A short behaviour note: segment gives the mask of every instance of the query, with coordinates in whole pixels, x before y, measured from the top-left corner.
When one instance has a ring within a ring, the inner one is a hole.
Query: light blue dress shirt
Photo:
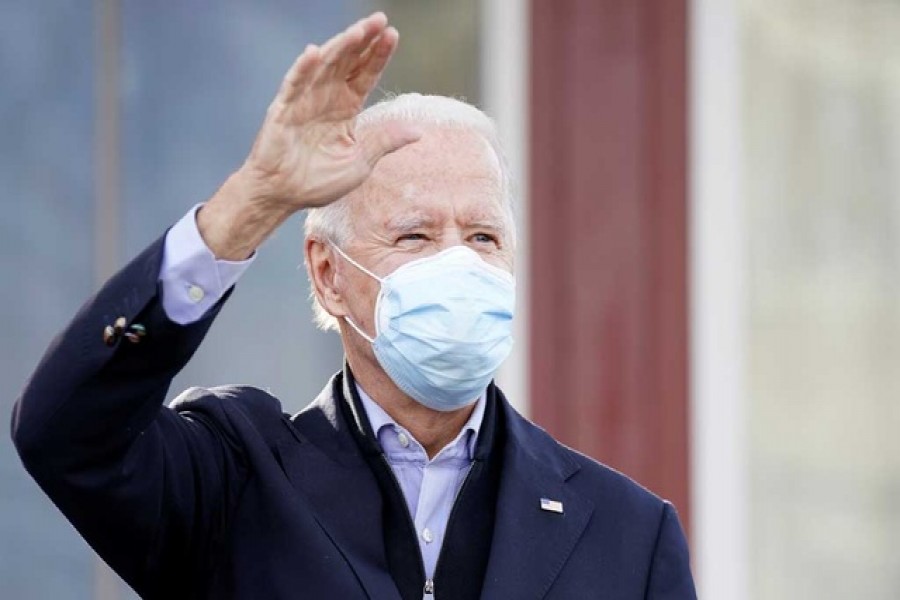
[[[358,391],[373,431],[396,478],[404,495],[415,527],[427,578],[433,578],[454,501],[471,467],[476,443],[485,410],[484,393],[477,401],[470,417],[456,438],[430,459],[422,445],[405,429],[397,423],[357,385]]]
[[[162,304],[168,318],[179,324],[184,325],[196,322],[213,306],[217,303],[228,289],[233,286],[253,261],[256,255],[245,261],[229,261],[217,259],[201,238],[196,222],[196,213],[202,205],[196,205],[167,232],[159,278],[163,293]]]
[[[406,430],[395,422],[361,387],[356,386],[371,426],[404,495],[415,527],[427,578],[433,578],[453,504],[471,466],[478,433],[483,419],[486,401],[484,394],[479,398],[469,419],[456,438],[430,459],[421,444]],[[235,284],[256,256],[244,261],[228,261],[216,259],[201,237],[196,224],[197,205],[167,232],[159,278],[163,293],[163,307],[170,320],[183,325],[196,322]]]

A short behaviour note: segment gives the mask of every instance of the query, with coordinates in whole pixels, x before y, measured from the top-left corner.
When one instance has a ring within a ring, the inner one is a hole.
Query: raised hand
[[[286,218],[300,209],[323,206],[343,196],[365,180],[381,157],[417,140],[421,134],[412,124],[391,122],[356,135],[355,120],[397,46],[398,34],[381,12],[359,21],[321,46],[309,45],[288,71],[276,96],[270,106],[252,149],[244,164],[198,214],[198,226],[205,241],[219,258],[244,259]]]
[[[396,47],[399,35],[380,12],[356,23],[320,47],[309,45],[286,74],[280,90],[270,107],[246,165],[268,180],[272,194],[294,209],[324,205],[342,196],[362,183],[382,156],[419,138],[419,134],[410,125],[398,123],[357,140],[354,129],[354,121]]]

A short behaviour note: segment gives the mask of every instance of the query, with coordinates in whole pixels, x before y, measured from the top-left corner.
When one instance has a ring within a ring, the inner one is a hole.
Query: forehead
[[[364,227],[383,227],[425,218],[440,219],[451,215],[458,219],[502,221],[503,209],[503,191],[500,163],[492,147],[482,135],[469,129],[428,127],[419,141],[384,157],[376,166],[372,174],[349,199],[354,223]]]

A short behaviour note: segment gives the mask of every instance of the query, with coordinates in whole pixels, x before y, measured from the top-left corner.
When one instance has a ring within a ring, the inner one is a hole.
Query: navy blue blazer
[[[295,416],[285,415],[278,400],[262,390],[244,387],[187,390],[168,407],[163,405],[171,380],[194,354],[222,303],[198,323],[182,327],[168,320],[162,308],[157,283],[163,245],[161,238],[109,281],[83,308],[51,345],[14,408],[11,432],[26,469],[87,541],[143,598],[277,599],[400,599],[388,570],[382,532],[382,501],[376,481],[336,406],[331,383],[309,407]],[[562,445],[517,413],[499,394],[507,429],[493,538],[482,593],[484,599],[695,599],[685,538],[673,507],[626,477]],[[563,514],[540,510],[541,497],[561,501]]]

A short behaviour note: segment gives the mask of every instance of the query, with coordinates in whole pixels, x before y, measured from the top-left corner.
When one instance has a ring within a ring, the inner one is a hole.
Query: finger
[[[280,99],[285,102],[290,102],[305,88],[310,81],[314,72],[321,62],[321,50],[316,46],[311,44],[306,47],[303,53],[300,54],[286,74],[283,80],[279,95]]]
[[[382,35],[372,43],[358,69],[348,77],[348,84],[360,95],[367,96],[377,83],[398,45],[399,35],[396,29],[389,26]]]
[[[360,147],[366,161],[372,169],[379,160],[385,156],[419,140],[423,134],[421,127],[405,121],[390,121],[366,128],[359,138]]]
[[[373,19],[368,19],[362,24],[364,33],[358,43],[348,49],[343,55],[337,65],[337,72],[346,79],[350,73],[357,71],[373,44],[382,37],[387,27],[387,21],[380,18],[384,15],[377,12]]]
[[[340,70],[357,59],[369,45],[373,39],[377,38],[384,30],[387,24],[387,19],[385,15],[379,12],[357,22],[349,27],[342,33],[334,37],[323,46],[323,58],[328,65],[336,67]]]

